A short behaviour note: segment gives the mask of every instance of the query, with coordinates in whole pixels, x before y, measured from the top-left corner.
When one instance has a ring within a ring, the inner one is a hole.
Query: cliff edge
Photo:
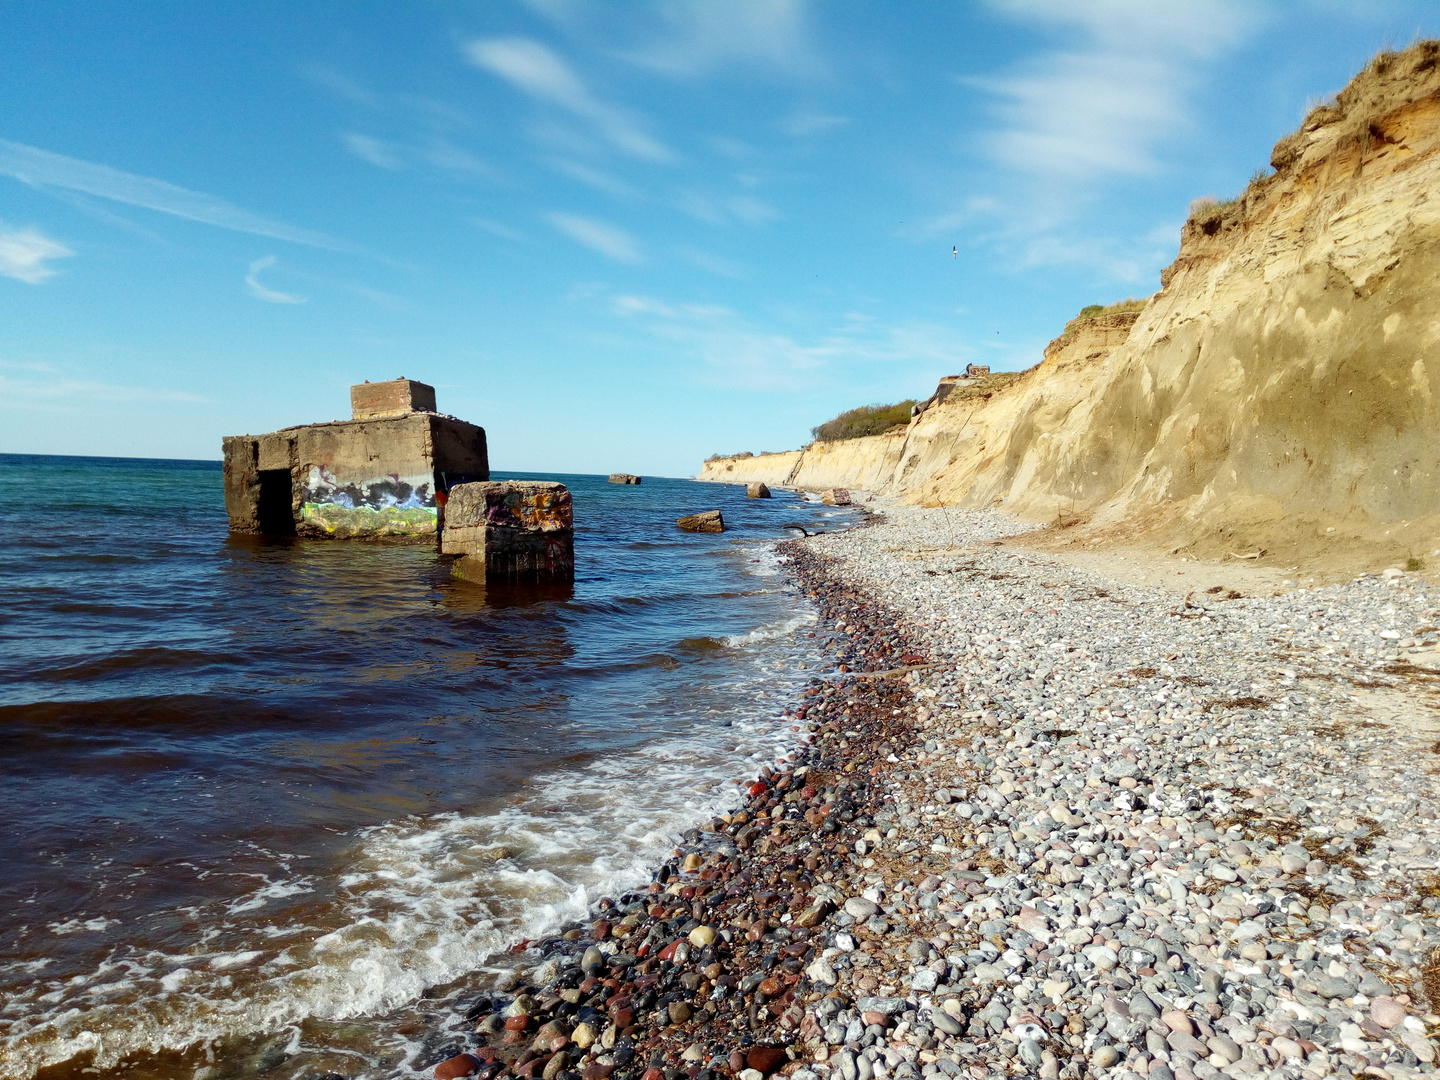
[[[951,396],[921,413],[899,434],[807,447],[786,475],[802,487],[809,457],[846,465],[824,470],[823,483],[892,493],[912,502],[1003,506],[1025,518],[1070,525],[1074,541],[1137,535],[1202,554],[1273,549],[1318,551],[1349,545],[1419,556],[1440,545],[1440,431],[1435,398],[1440,360],[1440,41],[1378,56],[1333,101],[1311,111],[1298,131],[1276,143],[1270,176],[1259,177],[1233,202],[1197,204],[1182,232],[1179,256],[1161,275],[1162,289],[1138,310],[1118,310],[1075,320],[1046,350],[1043,362],[987,395]],[[701,479],[746,479],[721,461]]]

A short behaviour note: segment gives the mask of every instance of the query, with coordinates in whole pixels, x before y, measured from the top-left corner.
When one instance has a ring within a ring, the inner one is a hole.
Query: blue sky
[[[1440,34],[1440,9],[1421,3],[1095,1],[578,3],[9,3],[0,12],[6,58],[0,77],[0,451],[218,458],[221,436],[347,415],[350,383],[405,375],[435,384],[441,409],[486,426],[496,469],[692,475],[710,452],[790,448],[844,407],[928,395],[938,378],[971,362],[1026,368],[1080,306],[1154,292],[1192,198],[1236,194],[1311,103],[1336,91],[1377,50]]]

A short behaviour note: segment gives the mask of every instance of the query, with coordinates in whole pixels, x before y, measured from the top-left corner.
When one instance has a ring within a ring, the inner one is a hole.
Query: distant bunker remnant
[[[572,498],[567,488],[556,481],[469,482],[450,488],[441,538],[441,553],[462,556],[452,571],[459,576],[475,580],[574,580],[574,539]]]
[[[641,477],[635,474],[623,473],[613,473],[609,475],[608,482],[612,484],[633,485],[639,485],[641,482]]]
[[[292,427],[260,436],[230,436],[223,439],[225,501],[231,532],[276,536],[414,540],[436,536],[447,494],[455,485],[490,479],[486,439],[483,428],[437,412],[434,387],[400,377],[389,382],[365,383],[351,387],[352,419]]]

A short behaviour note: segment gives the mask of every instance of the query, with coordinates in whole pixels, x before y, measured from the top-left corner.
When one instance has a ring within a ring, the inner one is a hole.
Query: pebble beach
[[[1135,585],[1001,542],[1025,527],[993,511],[933,510],[879,503],[866,526],[781,545],[790,575],[815,608],[833,664],[790,708],[797,749],[744,783],[732,808],[682,838],[647,890],[601,899],[590,922],[527,948],[497,987],[463,1003],[475,1034],[432,1068],[435,1077],[658,1080],[917,1080],[921,1077],[1171,1078],[1409,1076],[1433,1073],[1440,1022],[1440,883],[1434,770],[1440,759],[1433,699],[1440,602],[1422,575],[1397,569],[1335,585],[1251,597],[1224,587],[1184,594]]]

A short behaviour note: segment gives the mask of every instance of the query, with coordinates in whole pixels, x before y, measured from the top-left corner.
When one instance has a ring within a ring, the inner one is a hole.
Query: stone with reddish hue
[[[479,1071],[483,1064],[476,1056],[469,1054],[460,1054],[435,1065],[434,1073],[437,1080],[455,1080],[459,1078],[473,1075]]]
[[[1192,1018],[1186,1012],[1179,1010],[1166,1010],[1161,1017],[1162,1022],[1173,1032],[1182,1032],[1188,1035],[1193,1035],[1195,1030]]]
[[[786,1064],[790,1059],[784,1048],[771,1046],[757,1046],[751,1048],[746,1055],[745,1062],[747,1067],[767,1075],[771,1074]]]

